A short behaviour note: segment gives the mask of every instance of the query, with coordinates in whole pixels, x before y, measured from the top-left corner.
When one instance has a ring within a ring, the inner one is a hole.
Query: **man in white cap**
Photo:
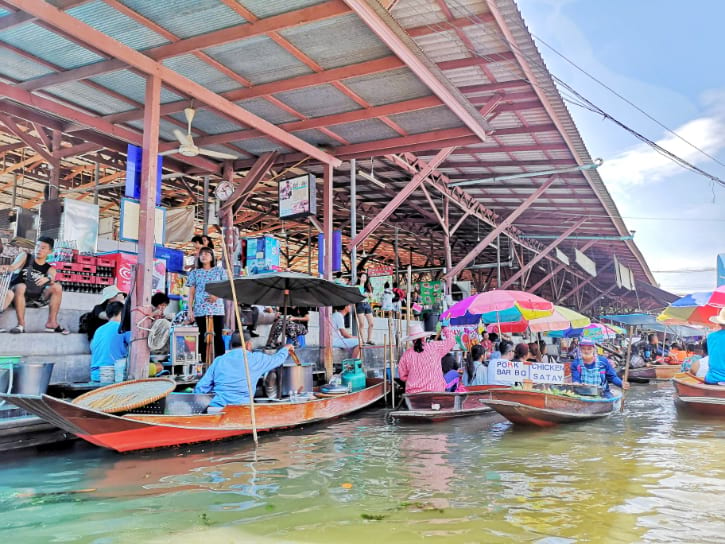
[[[455,335],[448,333],[448,329],[443,328],[444,341],[427,341],[426,339],[436,333],[424,330],[421,322],[415,322],[410,324],[409,334],[403,338],[403,342],[413,341],[413,346],[406,351],[399,360],[398,371],[400,379],[406,382],[406,393],[446,391],[446,382],[443,376],[441,361],[442,357],[451,351],[456,342]]]
[[[113,302],[119,302],[124,303],[126,295],[122,292],[114,285],[109,285],[102,290],[100,303],[95,306],[92,311],[81,316],[81,320],[85,320],[85,327],[80,328],[84,328],[90,342],[93,338],[97,329],[98,329],[109,321],[106,311],[109,304]]]
[[[606,357],[596,355],[596,343],[589,338],[583,338],[579,343],[581,357],[574,360],[571,365],[571,379],[573,383],[579,383],[589,385],[595,385],[602,388],[604,397],[608,397],[612,396],[609,387],[610,383],[624,389],[629,389],[629,384],[624,382],[617,376],[616,372]]]
[[[711,333],[707,336],[707,347],[709,362],[709,368],[705,378],[705,383],[710,384],[718,384],[725,383],[725,307],[717,315],[710,318],[710,321],[720,326],[718,331]]]

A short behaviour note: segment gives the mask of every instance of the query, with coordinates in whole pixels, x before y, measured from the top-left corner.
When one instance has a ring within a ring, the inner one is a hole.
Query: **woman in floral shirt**
[[[188,313],[190,322],[196,321],[200,335],[199,343],[202,361],[211,365],[212,360],[206,361],[206,348],[207,316],[211,316],[213,321],[214,341],[214,356],[217,357],[225,353],[225,349],[222,335],[224,320],[224,303],[222,299],[206,292],[205,287],[208,282],[227,280],[226,272],[221,268],[217,267],[213,250],[207,247],[202,247],[197,257],[197,268],[190,272],[188,278],[190,309]]]

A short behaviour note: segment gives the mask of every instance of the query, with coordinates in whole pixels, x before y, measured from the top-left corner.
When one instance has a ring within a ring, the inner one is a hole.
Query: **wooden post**
[[[625,396],[625,392],[624,385],[628,383],[629,368],[631,352],[632,332],[632,326],[628,326],[628,343],[625,361],[625,368],[623,377],[623,381],[621,405],[621,411],[624,412]]]
[[[243,360],[249,396],[250,415],[251,419],[253,439],[256,447],[258,442],[254,401],[254,395],[255,391],[252,387],[246,345],[244,338],[244,334],[235,287],[233,273],[229,257],[229,253],[226,244],[222,243],[222,247],[228,278],[230,283],[237,325],[242,344],[242,348]],[[256,382],[254,385],[256,390]],[[278,385],[281,389],[281,384]]]
[[[143,143],[138,234],[138,265],[135,272],[135,296],[132,306],[135,310],[150,306],[154,259],[155,201],[157,182],[157,172],[160,108],[161,81],[158,76],[148,76],[146,80]],[[147,378],[150,356],[147,340],[148,332],[137,325],[144,317],[141,312],[136,311],[132,313],[132,337],[129,374],[130,379]]]

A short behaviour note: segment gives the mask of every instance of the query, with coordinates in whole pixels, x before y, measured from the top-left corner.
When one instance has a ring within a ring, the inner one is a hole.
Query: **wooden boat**
[[[677,373],[672,380],[675,389],[674,398],[678,405],[693,412],[706,415],[717,416],[725,416],[725,386],[715,385],[707,385],[700,379],[695,377],[688,373]]]
[[[389,413],[392,418],[405,421],[438,422],[455,418],[494,413],[491,408],[484,403],[490,399],[490,390],[505,388],[505,386],[490,385],[492,386],[476,386],[465,392],[423,392],[403,395],[408,410],[399,410]]]
[[[647,367],[631,368],[630,367],[628,375],[629,381],[632,381],[636,383],[644,383],[640,380],[655,380],[666,381],[672,379],[676,374],[680,372],[680,365],[655,365]],[[623,377],[623,371],[621,375]]]
[[[48,422],[93,444],[120,452],[124,452],[219,440],[252,434],[250,411],[249,405],[228,406],[221,412],[212,414],[198,413],[187,415],[126,413],[122,415],[109,414],[80,406],[48,395],[32,396],[0,394],[0,397],[38,416]],[[369,379],[366,388],[358,392],[340,395],[332,398],[315,399],[304,402],[255,403],[256,426],[259,432],[284,429],[328,420],[346,415],[372,405],[385,395],[383,380]]]
[[[503,389],[490,391],[491,400],[485,402],[500,414],[515,424],[549,427],[562,423],[569,423],[605,417],[612,413],[618,405],[621,396],[614,396],[609,398],[582,395],[572,396],[565,396],[559,393],[566,391],[574,395],[581,387],[576,385],[556,385],[554,389],[549,386],[540,384],[529,390],[513,389]]]

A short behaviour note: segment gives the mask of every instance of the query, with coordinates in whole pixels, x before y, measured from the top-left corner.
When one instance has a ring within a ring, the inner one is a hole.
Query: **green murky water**
[[[494,415],[434,425],[394,425],[386,422],[384,410],[372,410],[330,425],[275,435],[263,435],[256,453],[248,440],[148,453],[120,455],[79,444],[73,448],[0,460],[0,538],[6,542],[39,543],[77,542],[98,544],[155,542],[196,543],[276,542],[373,543],[443,542],[447,543],[506,542],[566,543],[571,542],[723,542],[725,531],[725,421],[693,419],[675,412],[669,386],[634,386],[625,412],[594,423],[565,426],[549,430],[518,429]]]

